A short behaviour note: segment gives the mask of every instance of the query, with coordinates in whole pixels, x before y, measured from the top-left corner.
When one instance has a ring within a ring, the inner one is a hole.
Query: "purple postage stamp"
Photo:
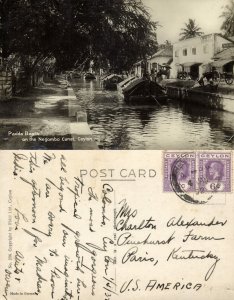
[[[206,152],[202,153],[198,153],[199,175],[199,188],[205,192],[231,192],[231,153],[214,152],[212,153]]]
[[[181,189],[185,192],[194,192],[196,188],[195,183],[196,185],[196,170],[195,172],[196,164],[196,153],[190,152],[192,153],[176,152],[164,152],[164,186],[163,188],[164,192],[169,192],[173,191],[171,183],[172,176],[175,176],[178,183]]]

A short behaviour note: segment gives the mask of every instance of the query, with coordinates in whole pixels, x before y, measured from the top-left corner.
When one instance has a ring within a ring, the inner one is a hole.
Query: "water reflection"
[[[73,87],[76,93],[79,104],[87,111],[89,124],[94,134],[102,137],[99,141],[99,147],[105,149],[210,149],[229,149],[233,148],[234,139],[228,142],[234,133],[234,129],[233,114],[225,112],[211,110],[204,107],[198,107],[190,104],[180,103],[169,99],[167,104],[161,107],[152,105],[127,105],[117,91],[103,91],[100,81],[88,81],[80,80],[78,81],[73,81]]]

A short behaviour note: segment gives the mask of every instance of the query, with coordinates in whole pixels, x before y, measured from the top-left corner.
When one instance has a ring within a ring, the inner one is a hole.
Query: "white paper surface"
[[[74,151],[36,151],[2,151],[0,159],[1,167],[0,183],[1,187],[1,248],[0,253],[1,281],[0,294],[2,299],[127,299],[195,299],[226,300],[233,299],[234,262],[233,257],[234,235],[233,172],[231,168],[232,152],[200,152],[124,151]],[[201,157],[207,160],[222,161],[224,168],[222,178],[210,180],[212,169],[207,177],[201,175],[202,164]],[[188,174],[183,169],[186,161],[192,166]],[[228,179],[231,183],[231,191],[225,192]],[[172,190],[166,191],[168,175]],[[189,157],[195,157],[195,164],[189,163]],[[207,188],[211,187],[210,191],[201,188],[204,181]],[[187,191],[187,182],[194,191]],[[168,157],[174,161],[174,165],[168,162]],[[172,173],[177,172],[174,179]],[[178,183],[182,190],[178,190]]]

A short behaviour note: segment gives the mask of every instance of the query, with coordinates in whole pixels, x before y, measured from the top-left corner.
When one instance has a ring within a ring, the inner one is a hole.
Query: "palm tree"
[[[227,36],[233,36],[234,34],[234,0],[230,0],[230,4],[225,6],[225,10],[220,17],[224,18],[223,25],[222,23],[221,30],[225,31],[224,32],[226,37]]]
[[[171,46],[172,45],[171,41],[167,40],[164,42],[165,47],[166,46]]]
[[[195,36],[200,36],[204,33],[201,31],[200,32],[201,28],[196,24],[195,20],[189,18],[188,23],[185,23],[185,28],[182,28],[181,31],[180,36],[181,36],[180,40],[184,40],[190,38],[197,37]]]

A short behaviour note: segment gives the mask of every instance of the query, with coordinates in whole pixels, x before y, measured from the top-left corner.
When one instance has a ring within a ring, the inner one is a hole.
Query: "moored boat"
[[[139,79],[135,80],[129,84],[123,89],[124,99],[127,103],[138,104],[160,104],[165,102],[167,98],[166,91],[164,88],[155,82],[147,79],[141,78],[137,78]]]
[[[138,77],[132,76],[130,77],[129,77],[125,79],[118,84],[117,85],[117,89],[121,94],[123,90],[130,82],[131,82],[139,78],[136,78]]]
[[[92,73],[86,73],[85,75],[85,79],[88,80],[92,80],[96,79],[96,76]]]
[[[117,84],[121,82],[122,80],[123,82],[123,78],[120,76],[116,74],[112,74],[108,76],[103,80],[103,86],[105,89],[112,90],[117,90]]]
[[[103,82],[107,77],[111,75],[109,72],[108,74],[102,75],[100,78]]]

